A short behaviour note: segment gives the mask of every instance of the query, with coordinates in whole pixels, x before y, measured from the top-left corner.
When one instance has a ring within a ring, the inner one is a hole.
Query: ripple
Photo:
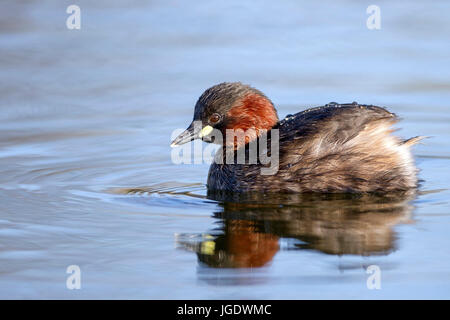
[[[169,208],[184,211],[189,208],[195,210],[196,214],[204,211],[208,212],[217,207],[217,201],[208,199],[206,195],[206,188],[205,184],[195,183],[166,182],[155,184],[150,186],[132,187],[125,187],[113,188],[106,190],[107,193],[119,196],[114,200],[136,205],[143,205],[147,207],[157,207],[167,209]],[[190,215],[194,214],[191,211]]]
[[[135,187],[127,188],[115,188],[108,190],[109,193],[125,195],[150,195],[154,194],[181,195],[187,196],[195,198],[206,199],[206,195],[198,193],[205,193],[206,189],[205,185],[200,183],[190,183],[170,182],[166,182],[148,186]]]

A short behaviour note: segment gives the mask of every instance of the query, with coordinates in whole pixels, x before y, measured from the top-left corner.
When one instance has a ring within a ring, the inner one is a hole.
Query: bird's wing
[[[332,104],[320,107],[309,109],[287,117],[280,122],[277,127],[280,131],[280,141],[305,140],[313,140],[318,137],[325,148],[327,144],[342,144],[350,140],[355,137],[370,124],[377,122],[385,122],[392,124],[398,120],[395,114],[391,113],[384,108],[370,105],[361,105],[353,103],[354,104]]]

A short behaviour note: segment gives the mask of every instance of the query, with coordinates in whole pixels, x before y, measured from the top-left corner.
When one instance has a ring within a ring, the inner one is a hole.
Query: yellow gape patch
[[[202,236],[207,241],[202,241],[200,245],[200,252],[203,254],[209,255],[213,255],[215,251],[215,242],[213,241],[214,237],[208,234]]]
[[[208,135],[213,131],[213,127],[212,127],[208,125],[206,126],[200,131],[199,136],[201,138]]]

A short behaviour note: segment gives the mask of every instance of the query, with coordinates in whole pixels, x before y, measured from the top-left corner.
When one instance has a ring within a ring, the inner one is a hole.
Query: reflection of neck
[[[270,234],[258,232],[255,223],[251,221],[239,220],[229,220],[225,222],[225,249],[230,256],[233,266],[241,268],[246,267],[262,267],[270,261],[279,249],[278,238],[277,236]]]

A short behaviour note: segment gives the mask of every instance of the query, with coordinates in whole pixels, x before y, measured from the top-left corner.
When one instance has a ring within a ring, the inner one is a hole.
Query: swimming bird
[[[339,104],[333,102],[326,105],[305,110],[279,120],[276,110],[272,101],[259,90],[239,82],[224,82],[207,89],[196,102],[192,124],[171,143],[172,148],[199,138],[207,142],[219,143],[223,147],[217,152],[215,161],[211,164],[207,181],[208,190],[239,192],[273,192],[372,193],[383,193],[408,190],[416,188],[418,184],[417,173],[410,147],[423,138],[418,136],[405,140],[393,135],[392,125],[398,121],[397,116],[381,107],[354,103]],[[268,167],[259,154],[256,162],[232,163],[216,160],[230,153],[234,160],[241,149],[248,157],[251,143],[261,142],[263,137],[270,146],[265,155],[278,155],[277,167],[273,174],[262,174],[261,169]],[[245,139],[226,139],[230,133],[239,130],[246,132]],[[217,131],[223,135],[224,139],[215,139]],[[277,150],[270,144],[276,136]]]

